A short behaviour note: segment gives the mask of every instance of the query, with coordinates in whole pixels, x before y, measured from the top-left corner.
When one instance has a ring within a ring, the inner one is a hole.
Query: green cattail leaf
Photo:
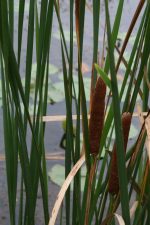
[[[96,63],[95,66],[95,67],[98,73],[101,77],[109,89],[111,90],[111,82],[108,76],[104,71],[104,70],[100,68]]]

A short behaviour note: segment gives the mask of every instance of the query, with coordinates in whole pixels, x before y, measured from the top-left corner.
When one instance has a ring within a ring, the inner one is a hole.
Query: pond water
[[[57,19],[54,13],[53,27],[51,48],[50,55],[50,81],[49,102],[48,106],[47,115],[64,115],[66,111],[65,107],[62,74],[61,56],[60,41],[59,36]],[[89,98],[90,76],[91,70],[93,38],[92,33],[93,26],[92,17],[90,10],[86,9],[85,26],[84,44],[83,59],[85,71],[84,78],[85,76],[85,82],[87,97],[88,100]],[[47,123],[46,127],[45,140],[46,153],[63,152],[59,145],[63,132],[62,125],[59,121],[54,123]],[[0,169],[1,173],[0,180],[0,224],[2,225],[9,224],[8,212],[7,193],[5,166],[5,162],[0,162]],[[124,11],[121,23],[121,26],[119,34],[119,38],[123,39],[129,26],[132,17],[137,5],[139,1],[137,0],[125,0]],[[27,39],[28,10],[28,0],[26,2],[26,13],[24,21],[23,42],[21,60],[21,65],[20,72],[23,80],[25,72],[26,47]],[[68,45],[69,43],[69,0],[60,0],[61,8],[61,16],[63,23],[66,38]],[[0,154],[4,154],[3,127],[2,108],[1,107],[0,111]],[[55,197],[59,189],[60,188],[50,181],[49,185],[50,189],[53,193],[52,196],[50,192],[50,209],[52,208]],[[101,8],[100,33],[100,37],[99,41],[102,42],[104,21],[105,16],[103,3]],[[40,218],[43,218],[43,215],[40,210],[41,204],[38,200],[37,215],[37,225],[41,225],[44,224]],[[112,18],[114,18],[118,1],[112,0],[110,3],[110,13]],[[76,75],[77,61],[77,57],[76,40],[74,43],[74,72]],[[33,82],[33,89],[34,87],[34,79],[36,66],[35,61],[35,53],[34,51],[33,62],[32,74]],[[48,171],[57,163],[63,164],[62,161],[50,161],[47,163]],[[15,23],[17,28],[18,0],[15,0]],[[14,45],[17,50],[17,29],[15,28],[15,39]],[[136,128],[131,132],[134,137],[137,133]],[[129,57],[130,45],[128,47],[128,52],[126,52],[126,57]],[[135,29],[132,36],[133,39],[131,41],[135,38],[136,28]],[[1,93],[0,96],[0,107],[2,106],[1,101]],[[88,3],[90,6],[92,1],[88,1]],[[52,103],[54,100],[56,103],[52,105]],[[135,121],[134,126],[138,125]],[[111,21],[113,24],[113,19]],[[40,1],[37,2],[40,4]],[[32,104],[31,109],[32,111]],[[40,200],[40,193],[39,198]]]

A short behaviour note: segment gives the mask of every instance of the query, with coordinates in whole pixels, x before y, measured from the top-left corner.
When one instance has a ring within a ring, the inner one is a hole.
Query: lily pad
[[[131,125],[129,134],[129,138],[128,142],[130,146],[130,140],[131,140],[137,137],[138,133],[138,129],[132,124]],[[108,150],[111,152],[113,149],[115,138],[115,131],[114,129],[112,136],[111,142],[109,148],[110,149],[107,149]],[[106,150],[106,149],[105,147],[104,147],[101,154],[101,157],[104,157]],[[110,128],[110,132],[108,134],[107,141],[109,141],[109,139],[111,130]]]
[[[84,85],[85,87],[90,89],[91,85],[91,79],[87,77],[84,77],[83,79]]]
[[[65,180],[65,167],[59,164],[55,164],[48,173],[49,178],[56,184],[61,187],[63,184]],[[86,171],[86,166],[83,166],[81,169],[81,191],[83,191],[84,190],[85,178],[87,170]],[[73,190],[73,181],[71,184],[71,190]]]
[[[53,84],[49,84],[48,96],[48,100],[50,103],[55,102],[60,102],[64,100],[65,99],[65,95],[64,91],[63,82],[57,82]]]
[[[74,69],[73,74],[73,78],[74,82],[78,82],[78,78],[77,73]],[[62,81],[64,80],[63,76],[63,72],[60,72],[58,75],[58,79]]]
[[[66,40],[68,42],[70,42],[70,31],[66,30],[64,30],[65,41]],[[57,32],[53,32],[53,37],[59,40],[60,40],[60,35],[59,31],[55,31]],[[76,32],[73,32],[73,42],[76,42]]]
[[[34,98],[34,94],[35,88],[36,76],[37,64],[35,63],[32,64],[31,79],[30,86],[31,96],[30,96],[33,100]],[[50,75],[56,74],[59,70],[57,67],[51,64],[49,64],[49,69]],[[54,88],[52,88],[54,89],[50,88],[49,92],[49,96],[50,94],[52,99],[53,98],[57,101],[55,102],[59,101],[61,101],[56,99],[58,99],[57,95],[58,96],[58,94],[56,94],[56,92]],[[25,77],[24,77],[21,79],[23,87],[25,87]],[[51,84],[51,82],[53,81],[49,80],[49,84]],[[61,99],[62,101],[62,98]]]
[[[123,95],[121,100],[122,104],[125,100],[126,98],[126,95],[128,88],[129,83],[127,83],[125,87]],[[120,93],[122,85],[122,83],[120,82],[118,83],[118,87],[119,93]],[[138,93],[136,101],[140,101],[141,99],[140,95]],[[110,90],[108,88],[107,91],[107,95],[108,95]],[[132,93],[131,91],[131,95],[132,97]]]
[[[130,57],[130,53],[127,51],[126,51],[123,56],[126,61],[128,62]],[[124,70],[125,72],[126,68],[123,62],[122,61],[119,67],[123,72]],[[115,56],[115,60],[117,63],[119,56],[119,55],[115,50],[114,58]]]
[[[131,125],[129,135],[129,139],[133,139],[137,137],[136,136],[138,135],[138,130],[132,123]],[[115,139],[115,130],[114,130],[112,135],[112,139]],[[109,131],[108,138],[110,136],[110,132]],[[111,129],[110,128],[110,130],[111,130]]]
[[[114,140],[112,140],[110,144],[109,148],[103,147],[103,149],[101,155],[102,159],[105,155],[107,150],[108,151],[111,152],[113,150]]]
[[[0,100],[0,107],[2,107],[3,103],[1,97]]]
[[[54,165],[50,171],[49,170],[48,175],[53,182],[58,185],[61,186],[63,185],[65,178],[65,167],[59,164],[55,164],[57,165]]]
[[[125,38],[127,33],[125,32],[121,32],[118,34],[118,38],[122,40],[123,42]],[[132,44],[133,44],[136,38],[136,35],[134,34],[132,34],[129,39],[129,43]]]
[[[49,75],[54,75],[52,74],[58,73],[59,69],[54,65],[53,64],[49,64]],[[36,77],[37,64],[35,63],[32,64],[32,69],[31,73],[32,79],[35,79]]]
[[[126,97],[126,95],[128,88],[128,82],[125,87],[124,92],[122,98],[122,100],[120,101],[124,102]],[[119,82],[118,87],[120,93],[121,90],[121,86],[123,85]],[[141,99],[141,98],[138,93],[136,101],[140,101]],[[131,97],[132,95],[133,90],[131,93]]]
[[[90,99],[90,89],[88,81],[87,84],[85,80],[84,82],[84,88],[86,99],[86,101],[89,101]],[[76,82],[74,82],[75,92],[76,92],[76,96],[78,96],[78,83]],[[88,78],[87,77],[87,79],[88,79]]]
[[[33,104],[29,104],[29,108],[28,108],[30,116],[31,115],[33,115],[34,109],[34,105]],[[20,103],[22,113],[24,113],[24,104],[22,103]]]
[[[85,95],[86,97],[86,101],[89,101],[90,99],[90,91],[91,83],[91,79],[87,77],[85,77],[83,79],[84,85]],[[74,84],[77,97],[78,95],[78,80],[77,76],[74,76]]]
[[[90,93],[91,79],[88,77],[83,77],[84,86],[85,90],[86,100],[89,101],[90,99]],[[63,75],[61,72],[58,76],[58,77],[60,81],[53,84],[54,87],[58,90],[64,93],[64,86],[63,79]],[[78,76],[75,74],[73,77],[75,90],[76,94],[77,97],[78,95]]]

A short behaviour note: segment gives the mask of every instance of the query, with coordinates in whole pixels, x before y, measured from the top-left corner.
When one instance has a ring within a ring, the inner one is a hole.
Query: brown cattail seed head
[[[113,149],[112,154],[112,158],[110,170],[110,174],[108,188],[109,193],[113,194],[111,195],[118,194],[119,190],[119,180],[118,175],[117,160],[116,145],[115,143]],[[132,116],[131,113],[125,113],[127,112],[123,113],[122,118],[123,137],[124,139],[124,147],[125,153],[127,147],[128,139],[130,128]]]
[[[105,101],[106,91],[106,86],[103,80],[99,77],[97,81],[96,85],[92,98],[91,109],[89,125],[89,129],[90,145],[90,150],[91,154],[98,154],[100,142],[100,140],[103,128],[104,118]]]

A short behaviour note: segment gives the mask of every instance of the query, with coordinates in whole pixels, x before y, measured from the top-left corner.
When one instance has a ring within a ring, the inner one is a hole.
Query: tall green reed
[[[41,186],[45,225],[49,220],[49,211],[47,174],[44,141],[45,125],[40,118],[47,113],[47,101],[49,70],[49,59],[51,43],[51,35],[53,23],[53,13],[55,9],[59,25],[64,86],[66,109],[66,137],[65,164],[65,178],[79,159],[81,154],[86,154],[86,174],[83,193],[81,190],[81,171],[74,177],[73,192],[69,187],[65,199],[65,214],[66,224],[90,224],[115,224],[114,214],[119,209],[126,224],[138,224],[142,221],[149,221],[149,189],[147,166],[146,162],[142,164],[146,169],[138,169],[143,157],[145,157],[144,146],[146,131],[144,124],[135,142],[127,151],[125,156],[124,149],[123,132],[121,126],[121,116],[123,112],[134,113],[138,94],[140,92],[144,111],[149,109],[149,98],[148,87],[144,77],[144,68],[148,68],[149,75],[149,57],[150,49],[149,45],[150,33],[150,5],[149,1],[140,1],[132,20],[121,50],[117,52],[120,58],[115,62],[114,54],[123,11],[123,7],[126,3],[122,0],[118,1],[114,22],[110,26],[111,16],[109,6],[109,2],[105,0],[105,22],[106,28],[103,43],[107,42],[107,48],[102,44],[103,52],[105,52],[105,62],[99,63],[98,51],[101,44],[99,40],[100,35],[101,1],[93,1],[92,17],[93,21],[93,40],[91,70],[91,93],[95,88],[97,77],[101,76],[107,87],[109,94],[106,106],[105,119],[98,156],[97,156],[95,172],[92,180],[90,205],[87,216],[86,209],[86,199],[88,195],[88,187],[90,176],[90,171],[94,162],[90,150],[88,115],[90,111],[86,101],[82,64],[84,60],[84,50],[86,3],[78,0],[69,2],[70,41],[68,46],[65,37],[61,14],[60,2],[55,0],[42,0],[40,7],[36,1],[29,1],[29,12],[26,53],[25,78],[25,87],[21,80],[21,60],[25,9],[26,1],[19,0],[19,7],[18,20],[17,55],[14,43],[14,1],[0,1],[0,48],[3,103],[3,116],[5,148],[7,175],[9,207],[10,213],[10,224],[35,224],[35,215],[38,187]],[[111,168],[111,144],[113,130],[115,130],[115,136],[118,174],[119,178],[119,191],[115,196],[111,196],[108,191],[109,176]],[[34,107],[32,121],[29,113],[31,76],[32,64],[35,53],[37,66],[34,96]],[[136,37],[130,55],[128,63],[123,55],[137,20],[139,20]],[[134,218],[131,221],[129,212],[135,193],[139,202]],[[119,92],[117,77],[119,64],[125,62],[125,71],[123,71],[121,90]],[[76,93],[74,81],[74,60],[78,61],[78,93]],[[20,185],[19,217],[16,221],[16,198],[18,181]],[[77,117],[75,139],[73,132],[73,121],[72,117],[74,104]],[[76,30],[77,46],[76,44],[77,56],[74,52],[73,32],[76,25]],[[124,103],[120,103],[127,85],[128,86]],[[26,140],[29,129],[31,133],[30,145]],[[80,146],[80,132],[83,136],[83,147]],[[22,179],[17,175],[21,164]],[[82,123],[80,123],[80,113],[82,117]],[[20,106],[23,102],[23,110]],[[141,178],[137,180],[139,173]],[[85,220],[86,215],[89,219]],[[143,81],[143,90],[141,85]],[[143,182],[145,186],[142,188]]]
[[[10,211],[10,224],[17,224],[16,217],[16,201],[17,183],[18,157],[19,155],[22,176],[20,204],[19,224],[35,224],[35,212],[38,188],[40,183],[42,194],[43,208],[45,224],[48,224],[49,216],[47,178],[44,143],[44,136],[45,126],[41,120],[42,116],[46,114],[47,102],[49,55],[53,13],[53,1],[42,1],[40,11],[37,12],[36,1],[30,1],[29,6],[29,11],[26,58],[25,81],[25,89],[23,86],[21,79],[20,67],[22,63],[20,59],[22,50],[23,23],[24,17],[25,1],[19,1],[18,32],[18,54],[16,55],[13,39],[14,35],[14,24],[12,19],[14,14],[14,2],[12,1],[0,2],[1,17],[0,21],[1,31],[0,39],[1,51],[2,76],[3,90],[3,109],[4,127],[6,162],[8,186],[9,203]],[[36,84],[34,106],[33,120],[32,122],[29,113],[29,105],[31,78],[31,70],[33,59],[33,55],[34,37],[36,39],[37,45],[36,44],[37,65]],[[28,126],[31,131],[30,145],[27,145],[26,136],[27,138]],[[23,112],[21,108],[21,101],[23,104]],[[35,36],[34,28],[36,31],[36,38]],[[23,190],[25,187],[25,196]]]

